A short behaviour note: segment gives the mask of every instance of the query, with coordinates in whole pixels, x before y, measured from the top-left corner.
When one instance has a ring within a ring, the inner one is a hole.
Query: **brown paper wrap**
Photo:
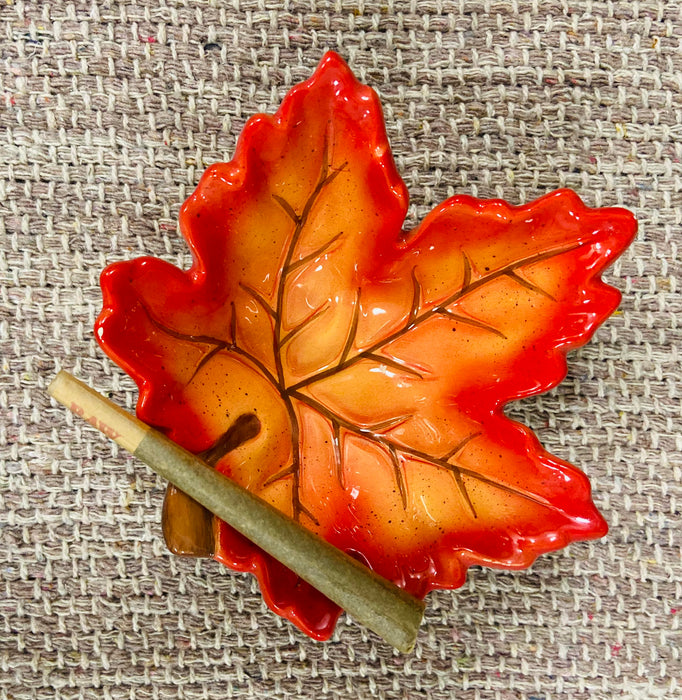
[[[353,618],[378,634],[397,649],[407,652],[413,648],[425,605],[390,582],[378,576],[356,560],[334,547],[264,501],[218,472],[206,463],[117,406],[67,373],[60,372],[49,387],[49,392],[54,398],[146,463],[156,472],[280,561],[351,614]]]

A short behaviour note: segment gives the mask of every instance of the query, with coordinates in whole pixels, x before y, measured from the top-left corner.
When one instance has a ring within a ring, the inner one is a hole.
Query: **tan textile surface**
[[[0,698],[476,698],[505,699],[682,698],[680,520],[682,501],[680,227],[682,223],[682,6],[676,2],[371,1],[159,0],[48,2],[4,0],[0,6],[0,277],[0,451]],[[344,615],[331,642],[315,643],[267,610],[251,576],[230,573],[214,562],[175,559],[165,551],[159,524],[164,485],[152,473],[50,401],[44,388],[58,369],[67,368],[125,406],[134,407],[135,386],[98,348],[91,329],[101,304],[97,275],[107,263],[148,253],[185,266],[190,257],[176,226],[177,211],[208,164],[229,159],[245,119],[259,111],[274,111],[288,88],[310,75],[326,48],[336,49],[380,95],[398,168],[410,189],[412,223],[454,191],[523,203],[557,187],[573,187],[589,205],[623,205],[635,212],[641,225],[637,241],[606,277],[625,293],[621,308],[569,362],[567,380],[552,393],[514,405],[508,412],[533,427],[549,450],[586,470],[611,531],[605,539],[542,557],[528,572],[471,571],[462,590],[432,593],[415,653],[401,656]]]

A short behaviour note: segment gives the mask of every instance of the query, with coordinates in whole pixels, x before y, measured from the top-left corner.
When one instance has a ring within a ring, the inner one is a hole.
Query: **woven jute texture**
[[[78,2],[3,0],[0,9],[0,261],[1,405],[0,460],[0,698],[482,698],[486,699],[682,698],[680,516],[682,502],[680,227],[682,223],[682,8],[678,2],[420,1],[139,0]],[[620,309],[584,348],[569,357],[568,378],[554,392],[510,406],[509,414],[531,425],[549,450],[581,467],[592,480],[595,500],[611,526],[607,538],[541,557],[530,570],[512,573],[473,569],[462,590],[432,592],[415,652],[402,656],[343,614],[332,641],[317,644],[268,611],[251,576],[231,573],[214,562],[174,558],[166,552],[159,527],[164,484],[147,469],[49,399],[44,389],[57,370],[67,368],[132,411],[137,397],[133,382],[102,354],[92,332],[102,302],[97,277],[107,263],[149,254],[186,267],[191,259],[177,228],[177,212],[208,164],[231,159],[238,134],[251,114],[274,111],[290,86],[309,77],[326,49],[336,49],[381,98],[395,159],[411,193],[410,225],[453,192],[525,202],[557,187],[572,187],[590,205],[623,205],[637,214],[639,238],[606,277],[624,293]]]

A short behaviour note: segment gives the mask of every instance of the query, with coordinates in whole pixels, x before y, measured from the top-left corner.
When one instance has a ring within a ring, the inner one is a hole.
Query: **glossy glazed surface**
[[[276,116],[255,116],[245,127],[232,162],[211,166],[181,211],[180,226],[196,260],[188,272],[151,257],[111,265],[102,275],[104,307],[95,332],[104,349],[140,386],[139,416],[337,546],[354,554],[380,573],[421,597],[433,588],[461,586],[469,564],[514,568],[527,567],[539,554],[606,533],[606,525],[591,501],[589,482],[580,471],[545,452],[529,429],[503,416],[504,403],[550,389],[566,376],[565,352],[584,343],[619,303],[619,292],[601,282],[599,273],[631,242],[637,228],[631,213],[620,209],[589,210],[571,191],[558,191],[522,207],[457,195],[435,208],[415,231],[402,232],[408,195],[393,163],[376,94],[357,82],[339,56],[327,54],[312,78],[287,94]],[[170,494],[166,509],[166,534],[184,552],[210,554],[231,567],[258,575],[267,604],[317,639],[331,635],[339,609],[223,523],[214,523],[212,548],[204,520],[194,529],[181,494]]]

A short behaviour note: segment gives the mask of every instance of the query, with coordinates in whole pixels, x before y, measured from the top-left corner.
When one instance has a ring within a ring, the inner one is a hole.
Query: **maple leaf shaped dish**
[[[377,95],[356,80],[339,55],[328,53],[310,80],[291,89],[275,116],[257,115],[246,124],[231,162],[210,166],[180,212],[180,229],[192,250],[194,265],[186,272],[154,257],[113,264],[101,274],[104,303],[95,334],[106,353],[135,379],[140,389],[137,415],[242,485],[419,598],[434,588],[459,588],[470,564],[515,569],[529,566],[539,554],[606,533],[607,526],[593,504],[584,473],[546,452],[530,430],[504,416],[506,402],[546,391],[566,377],[566,352],[584,343],[618,305],[620,294],[600,280],[600,273],[633,240],[637,223],[626,209],[588,209],[574,193],[562,189],[521,207],[459,195],[442,202],[413,232],[402,231],[409,198],[392,159]],[[169,486],[164,507],[164,533],[172,552],[212,557],[234,569],[257,575],[267,604],[317,640],[330,637],[340,610],[336,605],[175,488]]]

